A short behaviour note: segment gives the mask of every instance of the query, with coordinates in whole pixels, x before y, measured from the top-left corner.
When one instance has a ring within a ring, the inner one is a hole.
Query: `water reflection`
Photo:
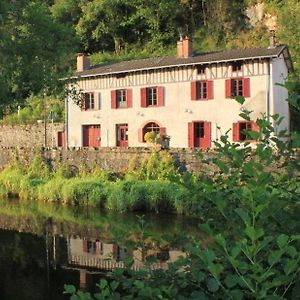
[[[189,234],[198,235],[196,220],[172,216],[147,215],[143,218],[145,226],[140,227],[140,219],[133,215],[119,215],[108,213],[101,213],[95,209],[78,209],[31,203],[26,205],[16,202],[2,202],[0,204],[0,256],[0,272],[6,276],[0,282],[0,294],[2,300],[32,300],[36,299],[57,300],[66,299],[62,294],[64,283],[70,283],[92,291],[101,276],[105,276],[106,272],[118,267],[124,267],[124,259],[130,256],[133,260],[133,269],[140,270],[148,257],[155,257],[156,261],[150,267],[166,269],[169,262],[173,262],[180,256],[184,256],[182,235],[185,236]]]

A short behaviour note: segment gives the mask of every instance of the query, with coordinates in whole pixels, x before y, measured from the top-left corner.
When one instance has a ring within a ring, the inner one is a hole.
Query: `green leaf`
[[[197,291],[193,291],[195,292],[192,292],[189,299],[194,300],[209,300],[209,299],[203,292]]]
[[[241,253],[241,248],[236,246],[234,246],[231,250],[231,255],[234,259],[235,258]]]
[[[279,248],[283,248],[288,243],[289,239],[289,237],[287,235],[283,234],[281,234],[277,239],[277,244]]]
[[[226,241],[224,237],[220,234],[219,234],[215,236],[215,239],[217,243],[221,246],[222,246],[223,249],[226,249]]]
[[[248,214],[245,210],[241,208],[237,208],[236,210],[235,208],[235,211],[241,218],[245,224],[246,226],[250,226],[251,222],[251,220]]]
[[[76,293],[76,289],[74,285],[70,285],[66,284],[64,286],[64,290],[66,290],[62,293],[67,294],[74,294]]]
[[[108,285],[108,284],[107,280],[103,279],[100,280],[100,285],[99,286],[101,290],[106,288]]]
[[[198,282],[202,282],[205,278],[206,277],[205,273],[201,272],[199,272],[196,274],[196,278]]]
[[[243,104],[244,104],[245,100],[246,99],[242,96],[237,96],[234,98],[238,103]]]
[[[233,300],[241,300],[245,297],[243,295],[245,294],[241,291],[243,290],[238,289],[234,289],[236,290],[230,291],[230,296],[231,296]]]
[[[256,229],[252,226],[247,226],[245,230],[246,235],[253,241],[251,242],[253,242],[260,238],[260,237],[264,235],[264,230],[260,228]]]
[[[207,287],[209,291],[214,293],[215,292],[219,289],[219,284],[215,278],[209,278],[207,282]]]
[[[236,277],[238,276],[234,275],[227,275],[225,279],[225,283],[228,288],[233,288],[238,283],[238,279]]]
[[[120,283],[116,281],[112,281],[110,284],[110,286],[112,290],[113,291],[114,291],[118,288],[119,284]]]
[[[298,252],[295,247],[291,246],[288,246],[286,249],[286,251],[291,258],[295,258],[297,256]]]
[[[288,261],[285,266],[284,269],[284,271],[286,275],[290,275],[291,273],[295,271],[295,270],[299,265],[299,258],[297,259],[292,259],[288,260]]]

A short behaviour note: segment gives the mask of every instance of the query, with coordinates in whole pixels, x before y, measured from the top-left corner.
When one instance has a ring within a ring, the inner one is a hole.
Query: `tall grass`
[[[191,191],[196,184],[187,185],[186,183],[188,176],[182,176],[176,167],[170,154],[165,151],[151,153],[139,166],[132,162],[125,177],[122,175],[116,180],[115,176],[104,170],[97,167],[90,170],[83,166],[75,168],[65,163],[62,164],[52,171],[39,152],[28,167],[22,166],[17,162],[9,166],[0,173],[0,196],[5,197],[12,195],[17,196],[22,200],[33,200],[63,204],[83,206],[83,205],[94,206],[98,206],[119,212],[134,211],[167,212],[175,212],[188,214],[197,210],[192,205],[199,203]]]

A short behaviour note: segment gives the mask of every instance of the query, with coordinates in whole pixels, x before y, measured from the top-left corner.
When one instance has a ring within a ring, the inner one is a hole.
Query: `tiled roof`
[[[277,57],[283,53],[285,59],[289,70],[293,69],[288,49],[285,45],[281,45],[274,48],[264,48],[242,49],[238,49],[223,51],[205,53],[197,54],[191,57],[187,58],[169,57],[144,59],[118,62],[116,63],[106,63],[93,66],[88,69],[81,72],[77,72],[73,75],[84,77],[113,74],[134,71],[144,70],[165,68],[169,67],[209,63],[231,61],[259,58],[268,58]]]

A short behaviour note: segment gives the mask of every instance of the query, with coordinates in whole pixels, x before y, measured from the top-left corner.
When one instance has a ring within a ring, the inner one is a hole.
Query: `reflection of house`
[[[155,58],[98,65],[90,67],[88,59],[85,55],[78,56],[76,77],[79,89],[83,91],[81,108],[69,100],[67,107],[67,132],[66,141],[69,146],[89,147],[112,146],[124,147],[131,146],[145,146],[144,134],[149,131],[153,131],[170,136],[170,147],[194,147],[207,148],[211,147],[212,143],[228,130],[232,129],[231,139],[235,141],[242,141],[248,138],[243,132],[245,128],[257,130],[257,126],[254,122],[260,113],[264,113],[269,116],[277,113],[285,117],[282,127],[288,129],[289,125],[288,105],[285,101],[288,93],[275,83],[283,83],[288,73],[292,68],[289,52],[286,46],[272,46],[268,48],[246,49],[239,49],[220,52],[203,53],[198,55],[192,55],[192,42],[186,38],[178,42],[177,57],[161,58]],[[243,108],[255,112],[251,121],[247,122],[238,116]],[[239,95],[244,96],[246,100],[243,106],[230,99]]]
[[[123,261],[127,256],[131,256],[134,260],[133,269],[138,270],[143,266],[147,257],[152,256],[156,258],[157,262],[152,265],[153,269],[160,268],[166,269],[169,262],[173,262],[181,256],[185,256],[184,252],[177,250],[165,250],[143,249],[139,248],[133,251],[128,251],[124,248],[112,243],[108,243],[94,239],[68,238],[68,265],[81,269],[100,270],[111,270],[118,267],[122,268],[124,265]]]

